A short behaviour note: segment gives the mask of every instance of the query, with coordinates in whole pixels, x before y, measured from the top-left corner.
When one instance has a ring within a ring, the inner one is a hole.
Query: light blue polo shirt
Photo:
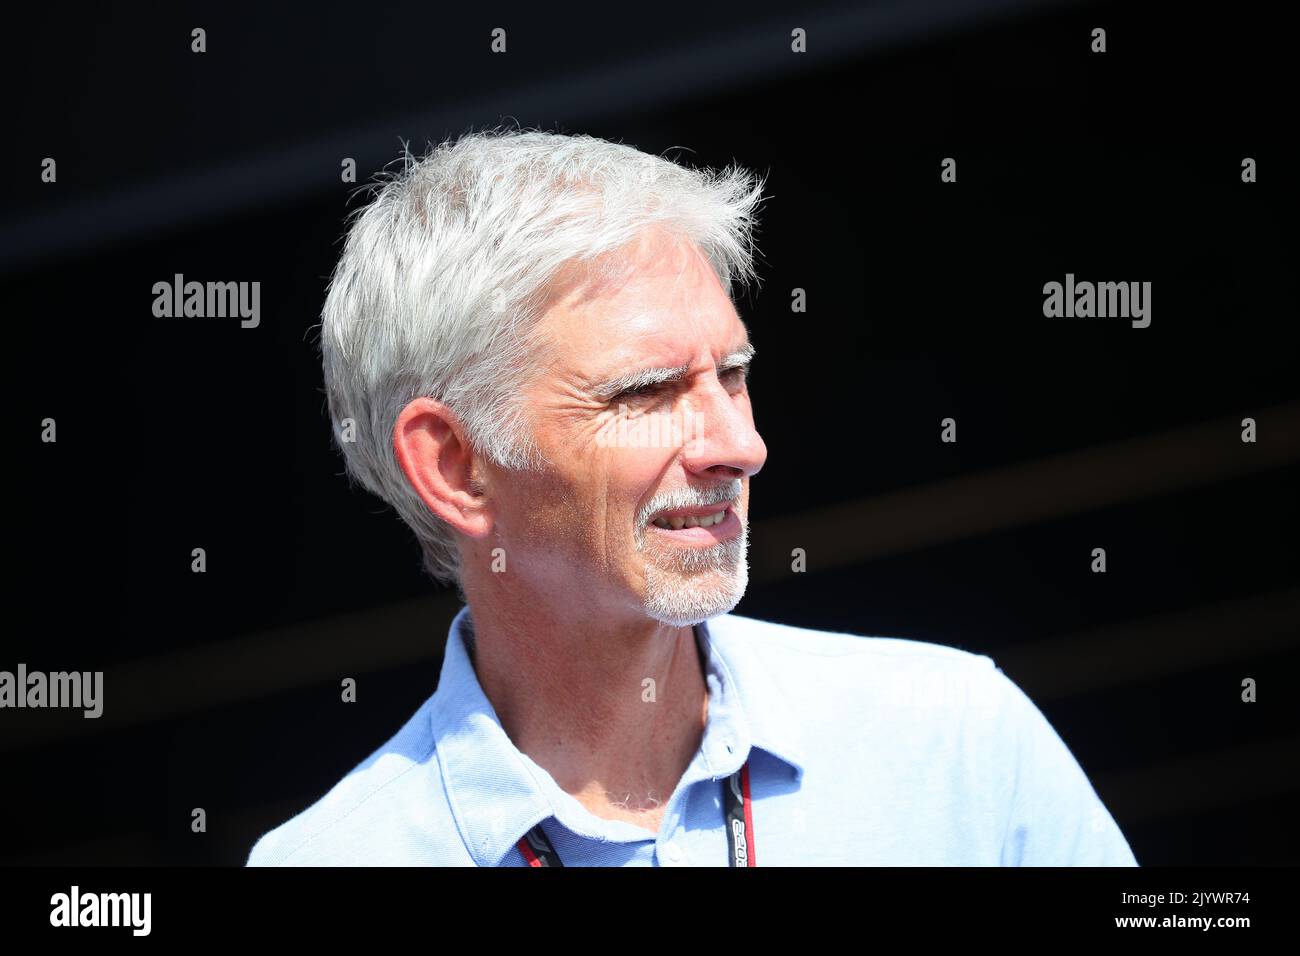
[[[700,747],[669,800],[658,834],[629,822],[598,818],[557,785],[549,773],[513,746],[481,688],[465,647],[473,632],[467,607],[462,607],[451,624],[438,688],[395,735],[311,806],[258,839],[247,865],[359,865],[526,866],[516,842],[539,823],[565,866],[727,866],[728,848],[721,784],[749,759],[755,865],[1032,866],[1137,866],[1127,842],[1072,754],[1036,706],[988,657],[933,643],[802,629],[729,614],[713,618],[694,629],[707,664],[708,718]]]

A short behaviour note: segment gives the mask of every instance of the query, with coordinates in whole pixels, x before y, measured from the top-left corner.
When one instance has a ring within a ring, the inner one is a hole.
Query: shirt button
[[[683,855],[680,847],[676,842],[670,841],[664,844],[663,849],[669,861],[674,864],[680,863]]]

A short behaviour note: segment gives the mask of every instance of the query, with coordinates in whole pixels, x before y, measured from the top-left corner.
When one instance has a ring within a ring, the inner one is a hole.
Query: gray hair
[[[430,511],[408,482],[393,453],[393,431],[398,413],[414,398],[425,396],[447,403],[462,425],[473,448],[501,467],[524,470],[544,467],[519,388],[539,358],[529,334],[544,311],[548,289],[564,269],[629,246],[647,227],[656,226],[697,245],[730,296],[733,281],[755,281],[753,231],[764,182],[735,164],[720,172],[690,169],[670,160],[590,136],[496,128],[444,141],[417,161],[404,145],[400,173],[381,172],[367,189],[377,192],[372,202],[349,213],[345,246],[329,283],[319,326],[324,380],[335,440],[353,479],[392,506],[421,543],[425,569],[437,582],[459,584],[460,555],[454,532]]]

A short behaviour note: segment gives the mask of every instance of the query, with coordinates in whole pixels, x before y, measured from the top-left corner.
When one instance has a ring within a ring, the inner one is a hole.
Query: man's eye
[[[619,399],[637,397],[648,395],[653,393],[659,390],[660,384],[647,384],[619,392],[614,398]]]
[[[747,366],[739,366],[727,370],[723,373],[723,377],[729,379],[734,383],[739,385],[747,383],[748,371]]]

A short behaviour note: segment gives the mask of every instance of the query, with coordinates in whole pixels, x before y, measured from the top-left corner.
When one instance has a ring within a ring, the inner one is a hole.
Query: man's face
[[[745,379],[749,348],[747,332],[707,261],[692,244],[677,243],[658,231],[645,233],[637,247],[629,280],[611,285],[565,287],[552,301],[536,329],[549,366],[525,390],[535,441],[550,464],[540,473],[510,473],[493,482],[493,514],[510,573],[523,575],[543,593],[605,613],[645,615],[672,625],[689,625],[735,608],[747,587],[748,480],[764,463],[767,449],[755,428]],[[643,371],[653,383],[634,391],[618,390]]]

